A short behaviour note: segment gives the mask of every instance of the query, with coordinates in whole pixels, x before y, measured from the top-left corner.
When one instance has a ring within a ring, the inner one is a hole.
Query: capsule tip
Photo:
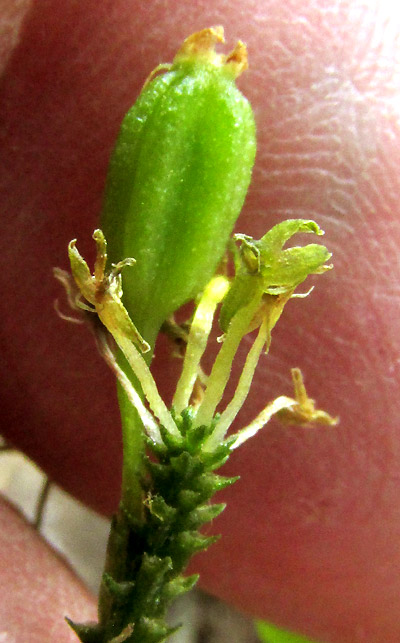
[[[175,56],[174,62],[192,58],[211,58],[217,55],[215,52],[215,45],[219,43],[224,43],[224,30],[222,26],[217,26],[215,27],[207,28],[193,34],[186,38]]]
[[[234,77],[237,77],[244,71],[248,68],[248,56],[246,44],[241,41],[238,41],[235,47],[230,54],[226,55],[225,65],[229,66],[232,70]]]
[[[215,51],[216,44],[225,43],[224,36],[224,29],[221,25],[216,27],[207,28],[193,34],[184,40],[174,59],[174,64],[178,64],[184,62],[203,62],[212,64],[218,67],[223,67],[235,77],[239,76],[248,67],[247,52],[246,46],[243,42],[239,41],[231,53],[227,55],[219,54]]]

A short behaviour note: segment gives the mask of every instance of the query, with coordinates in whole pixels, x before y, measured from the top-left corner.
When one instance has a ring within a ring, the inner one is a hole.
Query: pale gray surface
[[[109,524],[107,520],[82,505],[54,485],[50,489],[42,517],[41,533],[56,549],[62,552],[93,592],[97,591],[102,570],[108,533]],[[258,643],[252,623],[221,602],[199,591],[194,590],[175,604],[170,616],[171,624],[184,623],[183,627],[170,639],[171,643]],[[23,455],[14,451],[0,452],[0,490],[12,502],[33,522],[38,500],[44,481],[43,473]]]
[[[173,643],[255,643],[259,641],[255,634],[252,623],[223,603],[204,593],[195,590],[179,601],[171,614],[170,619],[172,624],[184,622],[182,629],[169,639]]]

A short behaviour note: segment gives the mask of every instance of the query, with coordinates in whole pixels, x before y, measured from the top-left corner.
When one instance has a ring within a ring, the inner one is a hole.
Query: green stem
[[[242,407],[246,399],[249,392],[254,374],[259,358],[267,340],[269,329],[268,330],[267,320],[264,320],[260,327],[258,334],[249,352],[234,395],[231,401],[222,414],[213,432],[204,445],[205,450],[212,451],[217,448],[220,443],[222,443],[228,429],[233,422],[236,416]]]
[[[222,397],[230,375],[233,361],[241,340],[246,333],[252,319],[259,305],[259,298],[254,296],[250,304],[238,311],[231,321],[224,341],[215,361],[210,375],[208,381],[207,386],[203,400],[197,412],[195,422],[196,426],[206,425],[210,424],[215,413],[216,408]]]
[[[143,492],[140,480],[143,474],[145,451],[143,425],[137,411],[133,408],[124,391],[120,385],[118,385],[118,396],[122,425],[123,449],[122,489],[121,498],[121,504],[130,515],[140,522],[143,520]]]
[[[121,495],[121,505],[132,518],[140,523],[143,521],[143,494],[142,483],[144,471],[145,447],[144,439],[145,431],[140,416],[120,384],[118,384],[118,399],[122,424],[123,456],[122,484]],[[144,398],[140,384],[133,372],[124,354],[120,351],[118,357],[119,365],[133,385],[134,389],[140,393],[140,398]],[[151,330],[147,328],[146,339],[151,348],[143,357],[144,362],[149,366],[153,357],[156,338],[159,329],[152,325]]]
[[[236,479],[219,477],[211,470],[219,467],[229,454],[229,448],[225,448],[216,456],[203,455],[202,448],[204,433],[193,427],[191,415],[186,412],[180,419],[179,424],[182,437],[182,445],[159,448],[154,444],[153,457],[145,462],[146,470],[146,500],[143,504],[142,522],[138,523],[122,506],[112,521],[105,571],[102,581],[99,602],[99,625],[79,624],[69,622],[83,643],[113,643],[124,641],[131,643],[162,643],[175,628],[169,628],[165,621],[166,612],[172,600],[192,587],[197,580],[197,576],[183,577],[182,573],[192,555],[205,549],[216,540],[215,536],[204,536],[198,531],[204,524],[213,520],[224,509],[224,505],[209,503],[212,496],[219,490],[233,483]]]
[[[217,305],[221,302],[227,291],[229,283],[227,279],[221,276],[217,276],[207,285],[197,306],[190,329],[181,375],[179,379],[173,401],[173,405],[177,414],[181,413],[189,404],[194,385],[199,373],[201,359],[205,351],[212,326],[215,312]]]

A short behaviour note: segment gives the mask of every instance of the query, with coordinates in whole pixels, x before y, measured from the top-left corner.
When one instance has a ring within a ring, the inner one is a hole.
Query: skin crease
[[[317,287],[307,300],[290,302],[275,332],[268,362],[262,361],[242,424],[279,393],[291,394],[289,367],[301,366],[311,395],[320,407],[342,418],[338,428],[283,427],[276,422],[237,452],[223,472],[241,475],[241,481],[223,495],[230,505],[211,530],[224,535],[220,542],[195,560],[194,568],[202,573],[202,586],[244,610],[329,643],[394,643],[400,639],[400,548],[398,395],[400,318],[397,207],[400,193],[398,19],[389,3],[376,1],[221,1],[178,2],[113,0],[77,2],[45,0],[30,3],[9,2],[6,17],[18,25],[3,56],[4,70],[1,88],[1,289],[5,312],[0,319],[3,434],[37,461],[65,489],[101,512],[111,513],[117,504],[121,462],[119,426],[113,379],[96,354],[88,331],[56,318],[51,303],[61,293],[50,272],[53,265],[67,267],[66,246],[76,236],[83,256],[93,256],[92,232],[97,223],[107,162],[122,116],[135,99],[148,72],[160,62],[169,61],[185,36],[205,26],[223,23],[230,47],[239,37],[249,45],[251,68],[238,83],[254,106],[258,130],[258,154],[252,187],[236,230],[259,236],[282,218],[314,218],[326,231],[325,243],[334,254],[335,270],[312,281]],[[0,568],[7,590],[0,606],[0,630],[9,633],[8,641],[54,641],[51,626],[67,613],[76,581],[64,571],[62,562],[40,544],[48,586],[46,610],[34,609],[42,563],[36,555],[37,537],[6,507],[1,529],[22,534],[20,539],[2,546]],[[157,349],[155,370],[166,397],[177,369],[164,342]],[[7,581],[7,569],[18,557],[26,583]],[[92,608],[83,594],[80,614],[84,620]],[[74,640],[64,625],[56,641]]]

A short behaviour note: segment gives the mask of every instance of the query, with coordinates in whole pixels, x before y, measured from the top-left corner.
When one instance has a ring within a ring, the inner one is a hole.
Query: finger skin
[[[53,550],[43,542],[39,535],[11,505],[0,498],[0,585],[1,591],[0,614],[0,624],[1,640],[10,643],[26,641],[33,643],[73,643],[77,640],[75,635],[64,620],[66,615],[75,620],[87,621],[96,619],[95,602],[64,560]]]
[[[61,294],[51,275],[52,265],[66,266],[66,244],[77,236],[83,255],[92,253],[91,231],[96,227],[109,154],[122,116],[134,100],[150,68],[170,59],[185,35],[210,24],[223,23],[231,46],[239,37],[249,45],[251,67],[239,84],[254,106],[258,129],[258,152],[254,180],[237,230],[257,237],[276,222],[289,217],[312,217],[327,231],[324,241],[334,253],[335,270],[315,280],[316,289],[307,300],[291,302],[274,334],[270,357],[260,365],[256,383],[240,422],[251,419],[272,397],[290,393],[289,368],[301,366],[311,395],[321,407],[342,418],[339,428],[302,429],[274,424],[233,456],[225,473],[241,475],[241,481],[225,494],[230,506],[214,526],[224,537],[206,554],[198,557],[194,566],[202,572],[203,586],[246,610],[330,643],[399,641],[400,566],[398,481],[400,436],[398,432],[399,336],[399,266],[397,257],[399,180],[398,19],[380,2],[288,2],[215,2],[213,11],[205,0],[190,8],[185,2],[144,4],[125,0],[61,4],[49,0],[32,3],[3,76],[1,114],[4,123],[1,177],[2,202],[1,285],[6,313],[1,318],[4,433],[31,456],[69,491],[101,512],[110,513],[117,503],[121,462],[118,412],[112,379],[94,351],[88,331],[60,321],[52,311],[52,300]],[[167,394],[176,365],[170,364],[164,344],[157,351],[157,371]]]

